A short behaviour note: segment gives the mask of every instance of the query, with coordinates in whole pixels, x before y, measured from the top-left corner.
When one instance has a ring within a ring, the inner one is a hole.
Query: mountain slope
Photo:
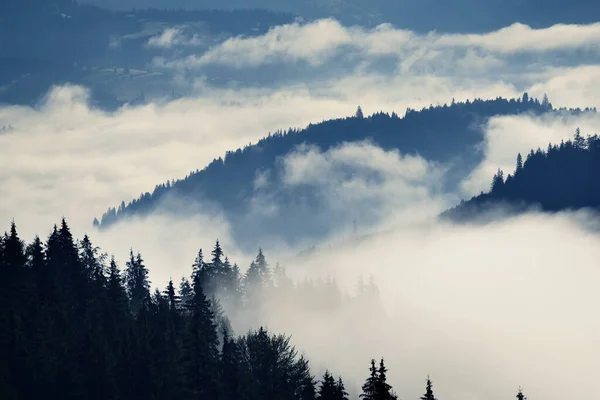
[[[573,139],[556,145],[550,145],[546,151],[539,149],[530,152],[524,160],[518,154],[515,172],[505,177],[500,169],[493,179],[490,191],[474,197],[443,214],[444,217],[456,220],[467,220],[481,216],[499,206],[511,212],[519,212],[532,207],[543,211],[554,212],[587,208],[600,209],[600,140],[597,134],[583,138],[578,129]]]
[[[407,110],[404,118],[394,114],[378,113],[366,118],[361,115],[313,124],[302,130],[291,129],[286,132],[277,132],[246,148],[228,152],[224,158],[218,158],[202,170],[198,170],[176,182],[158,185],[152,193],[146,193],[128,204],[122,203],[119,208],[110,208],[95,225],[105,228],[126,217],[147,215],[157,210],[173,212],[182,216],[181,208],[199,204],[222,211],[236,226],[242,236],[244,218],[252,211],[252,201],[258,192],[280,207],[280,214],[268,223],[263,219],[264,230],[291,240],[298,237],[299,232],[292,232],[291,225],[296,229],[303,230],[303,234],[320,235],[332,228],[318,216],[314,213],[301,214],[300,210],[319,210],[323,208],[318,192],[306,187],[291,189],[285,185],[284,169],[280,160],[302,144],[316,145],[322,152],[342,143],[370,140],[373,144],[387,150],[400,150],[402,154],[418,154],[429,160],[450,166],[447,185],[452,188],[481,161],[482,154],[476,149],[483,139],[482,127],[488,118],[499,115],[552,112],[551,104],[532,99],[499,99],[477,101],[426,108],[420,111]],[[270,180],[270,187],[257,189],[257,178],[266,175]],[[171,199],[180,199],[176,206],[164,204]]]

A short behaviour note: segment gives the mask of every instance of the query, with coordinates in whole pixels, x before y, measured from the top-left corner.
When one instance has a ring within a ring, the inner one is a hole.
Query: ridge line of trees
[[[94,218],[93,225],[101,229],[109,227],[121,218],[137,215],[147,215],[159,207],[161,201],[171,195],[204,200],[218,204],[227,212],[244,214],[243,208],[247,198],[254,194],[253,184],[257,171],[268,171],[275,182],[280,176],[281,172],[276,163],[296,146],[305,143],[315,144],[324,151],[340,143],[369,139],[375,144],[385,149],[398,149],[407,154],[419,154],[429,160],[445,162],[463,153],[465,163],[475,165],[480,161],[474,152],[465,153],[482,140],[482,133],[474,127],[487,118],[497,115],[508,115],[525,113],[568,112],[573,113],[592,112],[596,109],[555,109],[545,95],[541,101],[525,93],[521,98],[506,99],[501,97],[491,100],[476,99],[435,106],[424,107],[419,111],[407,107],[404,114],[377,112],[367,117],[359,106],[353,116],[323,121],[316,124],[311,123],[303,129],[278,130],[259,140],[235,151],[227,151],[223,157],[216,158],[204,168],[193,171],[181,179],[168,181],[163,184],[156,185],[152,192],[141,193],[138,197],[128,203],[122,201],[118,207],[111,207],[99,218]],[[226,180],[229,185],[219,185]],[[281,201],[287,201],[284,194]]]
[[[489,191],[475,196],[468,201],[463,201],[455,207],[445,212],[443,216],[460,220],[475,217],[502,204],[509,212],[520,213],[535,206],[545,212],[555,212],[588,208],[600,211],[600,179],[596,172],[600,166],[600,138],[598,134],[583,136],[580,129],[576,128],[572,139],[555,144],[549,143],[546,151],[539,148],[530,151],[525,158],[519,153],[516,158],[515,171],[506,175],[500,167],[492,179]]]

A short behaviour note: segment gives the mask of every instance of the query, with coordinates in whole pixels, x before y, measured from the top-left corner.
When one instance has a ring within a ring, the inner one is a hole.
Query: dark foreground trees
[[[217,330],[216,306],[205,294],[209,273],[216,272],[216,278],[228,286],[236,271],[216,252],[210,265],[200,261],[192,276],[192,282],[177,293],[171,280],[164,291],[151,291],[147,269],[141,256],[131,252],[123,274],[116,263],[96,249],[87,236],[76,244],[64,219],[59,227],[55,227],[45,244],[37,237],[28,246],[19,238],[15,224],[11,225],[10,232],[0,238],[0,400],[37,399],[157,399],[255,400],[269,399],[312,400],[316,398],[317,382],[311,373],[308,360],[298,355],[287,336],[270,334],[264,327],[237,338]]]
[[[76,243],[65,220],[59,227],[55,226],[45,243],[37,237],[28,246],[21,240],[13,222],[8,233],[0,237],[0,400],[27,400],[32,399],[62,400],[81,399],[104,400],[347,400],[349,396],[341,377],[336,378],[327,370],[318,383],[311,371],[309,361],[298,353],[287,336],[271,334],[263,327],[238,337],[233,336],[215,295],[237,304],[257,301],[260,291],[285,290],[288,295],[295,285],[278,265],[275,273],[279,286],[275,287],[264,255],[261,250],[245,277],[241,277],[236,265],[231,266],[217,242],[211,262],[206,264],[200,250],[190,278],[183,278],[179,291],[171,280],[163,291],[151,291],[147,268],[141,256],[131,251],[123,274],[114,259],[100,253],[87,236]],[[382,358],[378,366],[372,359],[370,373],[362,389],[361,398],[367,400],[396,400],[396,396],[387,380],[387,369]],[[314,286],[303,282],[300,293],[318,296]],[[423,400],[435,400],[429,379]],[[370,293],[366,299],[373,299],[373,287],[359,289]],[[323,287],[335,293],[335,285],[328,283]],[[520,391],[517,400],[526,400]],[[209,299],[207,288],[215,292]]]

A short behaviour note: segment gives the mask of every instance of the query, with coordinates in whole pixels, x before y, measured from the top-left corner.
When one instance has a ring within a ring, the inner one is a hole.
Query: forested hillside
[[[126,399],[286,400],[341,400],[349,398],[342,377],[336,378],[326,369],[320,379],[316,379],[307,358],[299,354],[286,335],[270,333],[261,327],[239,336],[232,332],[220,302],[235,303],[244,314],[278,291],[285,291],[288,296],[314,300],[315,286],[308,283],[296,284],[287,278],[283,269],[278,267],[272,272],[261,250],[243,277],[236,265],[231,264],[217,241],[209,261],[205,261],[201,249],[192,266],[191,279],[183,278],[178,288],[171,280],[164,290],[151,290],[147,268],[141,255],[132,251],[122,273],[115,260],[93,245],[88,235],[76,243],[64,218],[59,228],[55,226],[45,243],[37,236],[29,245],[20,240],[15,223],[0,239],[0,398],[8,400],[45,398],[50,400],[89,399],[107,400]],[[377,365],[373,359],[360,396],[364,400],[389,400],[398,398],[387,380],[387,369],[382,358]],[[368,284],[362,287],[354,300],[365,305],[364,313],[353,315],[355,323],[367,324],[376,300],[376,288]],[[330,281],[318,290],[341,303],[354,301],[342,300]],[[428,378],[423,400],[435,400],[431,382]],[[326,311],[339,315],[339,309]]]
[[[506,175],[500,168],[493,178],[489,192],[482,193],[446,212],[444,216],[460,219],[469,219],[500,205],[510,211],[517,212],[533,207],[544,211],[553,212],[586,208],[600,209],[600,178],[597,173],[600,168],[600,137],[596,134],[583,137],[578,127],[572,140],[558,144],[549,144],[545,151],[541,149],[531,150],[524,159],[520,153],[517,157],[515,171]]]
[[[197,201],[218,205],[233,220],[235,215],[244,215],[248,209],[248,201],[254,194],[254,183],[258,173],[268,173],[275,187],[270,194],[283,206],[292,198],[305,197],[309,200],[313,194],[306,189],[301,193],[285,191],[281,182],[283,173],[278,162],[300,144],[309,144],[317,146],[324,151],[342,143],[368,140],[385,149],[397,149],[403,154],[418,154],[431,161],[445,163],[457,160],[449,174],[449,186],[454,185],[481,161],[482,154],[477,149],[483,138],[482,126],[492,116],[528,113],[540,114],[553,111],[552,105],[546,98],[540,101],[525,94],[522,99],[475,100],[425,108],[419,111],[408,109],[403,116],[380,112],[367,117],[358,109],[355,116],[312,124],[304,129],[291,129],[274,133],[252,145],[226,153],[224,158],[216,159],[203,169],[195,171],[183,179],[158,185],[152,193],[146,193],[128,204],[123,203],[117,208],[110,208],[95,225],[105,228],[125,217],[147,215],[160,207],[161,201],[169,197],[183,198],[188,204]]]

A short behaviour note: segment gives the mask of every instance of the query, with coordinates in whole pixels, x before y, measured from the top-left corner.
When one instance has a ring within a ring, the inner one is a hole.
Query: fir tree
[[[426,392],[422,397],[421,395],[420,400],[437,400],[434,395],[432,387],[432,383],[429,377],[427,379],[426,388]]]
[[[320,400],[338,400],[338,388],[337,383],[332,375],[326,370],[321,380],[317,398]]]
[[[130,260],[126,263],[125,280],[126,286],[132,310],[136,315],[140,310],[143,304],[150,295],[149,291],[150,287],[150,283],[148,279],[148,271],[139,253],[134,258],[133,250],[130,250]]]
[[[364,116],[361,106],[358,106],[356,111],[355,113],[355,117],[359,119],[365,118],[364,117]]]
[[[339,377],[336,386],[336,400],[349,400],[348,396],[348,392],[346,391],[344,383],[341,377]]]
[[[179,287],[179,296],[181,300],[181,307],[184,311],[189,309],[189,304],[190,306],[193,296],[193,290],[191,285],[188,279],[182,276]]]
[[[365,400],[378,400],[376,396],[377,394],[377,383],[378,381],[377,370],[374,359],[371,359],[370,375],[365,382],[362,387],[362,393],[359,397]]]
[[[523,170],[523,162],[522,158],[521,153],[518,153],[517,158],[516,168],[515,175]]]
[[[224,328],[222,333],[223,339],[223,344],[221,354],[221,400],[237,400],[241,398],[241,387],[240,376],[241,372],[240,367],[241,361],[237,343],[231,337],[227,328]]]
[[[504,184],[504,174],[502,170],[498,169],[497,173],[494,175],[491,186],[491,190],[492,192],[496,192],[500,190]]]
[[[217,372],[216,364],[218,353],[217,347],[218,343],[213,311],[210,303],[205,296],[201,279],[201,274],[196,273],[193,282],[193,297],[189,306],[190,319],[188,324],[184,348],[184,368],[186,385],[190,398],[203,399],[213,399],[217,397],[217,381],[215,373]]]
[[[256,260],[252,262],[247,272],[245,281],[246,281],[247,288],[262,289],[266,289],[271,283],[271,276],[268,264],[264,255],[261,248],[259,250]]]
[[[375,389],[376,393],[375,398],[379,400],[394,400],[398,397],[393,393],[392,388],[387,382],[387,368],[385,367],[383,357],[380,362],[379,368],[377,372],[377,379],[375,385]]]

